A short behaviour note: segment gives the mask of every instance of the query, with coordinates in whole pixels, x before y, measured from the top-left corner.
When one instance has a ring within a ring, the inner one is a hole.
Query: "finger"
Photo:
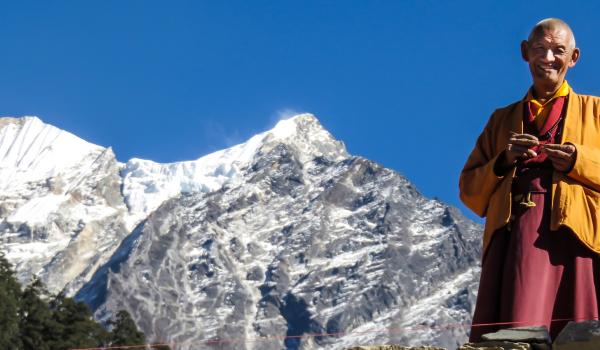
[[[513,144],[509,144],[507,148],[507,149],[518,152],[524,152],[531,148],[530,147],[526,145]]]
[[[525,134],[516,134],[512,135],[508,138],[519,139],[536,140],[536,141],[538,140],[537,137],[531,135]]]
[[[547,148],[543,148],[542,151],[542,152],[547,154],[548,156],[552,158],[569,159],[571,155],[571,154],[560,150]]]
[[[536,157],[537,155],[538,154],[534,151],[530,149],[524,149],[522,150],[517,150],[509,151],[508,153],[511,159],[512,158],[529,158]]]
[[[552,157],[549,156],[548,159],[555,165],[563,165],[568,163],[569,162],[565,159],[564,158]]]
[[[535,157],[537,156],[537,153],[531,149],[526,149],[528,150],[524,153],[526,153],[526,157],[532,157],[530,158]]]
[[[571,168],[572,164],[570,161],[560,158],[549,158],[551,161],[553,168],[560,171],[566,171]]]
[[[523,158],[527,159],[528,158],[536,157],[537,155],[538,154],[534,151],[530,149],[524,149],[519,151],[515,150],[509,151],[509,152],[512,156],[512,157],[521,159]]]
[[[509,138],[509,143],[514,144],[522,145],[527,146],[536,146],[540,143],[536,140],[526,139],[521,139],[511,138],[510,140]]]
[[[546,144],[541,146],[544,148],[548,148],[551,149],[560,150],[564,151],[568,153],[572,153],[575,152],[576,148],[573,145],[569,144]]]
[[[555,168],[556,168],[560,167],[561,163],[566,161],[562,158],[551,155],[548,154],[548,158],[551,162]]]
[[[569,163],[563,160],[559,160],[552,162],[554,168],[561,171],[565,170],[569,168]]]
[[[518,133],[511,131],[510,132],[510,137],[513,138],[522,138],[526,139],[535,140],[537,141],[539,139],[535,136],[530,134],[522,133]]]
[[[531,135],[525,134],[514,134],[516,135],[511,135],[509,139],[523,140],[538,141],[537,137]]]

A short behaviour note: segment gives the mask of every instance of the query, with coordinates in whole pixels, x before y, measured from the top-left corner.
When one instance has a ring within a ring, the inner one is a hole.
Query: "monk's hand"
[[[522,160],[532,158],[537,156],[537,153],[530,148],[539,145],[538,138],[532,135],[528,134],[520,134],[511,132],[507,147],[505,151],[505,155],[507,164],[505,165],[511,166],[515,164],[518,160]]]
[[[573,166],[576,158],[576,147],[571,144],[547,144],[542,146],[542,152],[548,155],[548,159],[550,159],[553,165],[556,170],[565,172],[570,170]]]

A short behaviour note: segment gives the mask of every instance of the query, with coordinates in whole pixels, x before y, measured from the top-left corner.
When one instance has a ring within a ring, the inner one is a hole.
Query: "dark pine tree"
[[[10,263],[5,259],[4,254],[0,252],[0,349],[20,349],[21,345],[19,337],[19,311],[21,291],[19,283],[16,279]]]
[[[110,335],[110,346],[129,345],[138,345],[146,343],[145,336],[137,327],[130,315],[126,310],[120,310],[116,315],[115,319],[110,321],[109,324],[112,328]]]
[[[54,323],[54,330],[50,336],[49,344],[51,350],[65,350],[73,348],[100,347],[107,345],[109,334],[101,325],[93,320],[90,309],[82,302],[78,302],[71,298],[66,297],[61,293],[51,301],[50,306]]]
[[[47,292],[42,282],[37,278],[22,292],[9,262],[5,259],[4,254],[0,252],[0,350],[66,350],[74,348],[97,347],[104,347],[110,344],[114,346],[121,345],[139,345],[145,343],[145,335],[137,327],[128,312],[123,310],[118,312],[115,319],[109,323],[114,330],[109,333],[98,323],[93,319],[90,309],[83,303],[67,297],[62,293],[53,298],[48,304],[45,300]],[[153,346],[151,349],[170,350],[170,346]]]
[[[111,320],[109,324],[112,328],[109,345],[113,346],[137,345],[146,344],[145,334],[139,330],[130,315],[126,310],[120,310],[116,315],[115,319]],[[170,350],[170,347],[166,345],[156,345],[150,348],[156,350]]]
[[[56,325],[52,318],[52,313],[47,302],[42,298],[48,295],[42,282],[37,278],[23,291],[20,312],[20,336],[24,350],[50,350],[50,346],[48,342],[50,335],[54,333],[56,329]]]

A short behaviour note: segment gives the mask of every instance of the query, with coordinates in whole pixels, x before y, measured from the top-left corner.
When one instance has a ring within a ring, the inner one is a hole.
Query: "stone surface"
[[[600,321],[596,320],[589,320],[591,321],[577,322],[569,322],[565,328],[561,332],[556,339],[553,345],[553,350],[595,350],[600,349]]]
[[[377,345],[375,346],[363,346],[355,347],[347,349],[348,350],[447,350],[444,348],[427,346],[409,347],[402,346],[398,345]]]
[[[552,345],[551,344],[539,343],[532,343],[530,344],[532,350],[550,350],[552,349]]]
[[[499,330],[497,332],[485,334],[481,338],[485,341],[510,341],[514,342],[537,343],[551,343],[550,337],[547,328],[543,326],[537,327],[519,327]]]
[[[468,343],[461,346],[458,350],[531,350],[532,348],[530,344],[521,342],[499,341],[484,341],[486,342],[472,343]]]

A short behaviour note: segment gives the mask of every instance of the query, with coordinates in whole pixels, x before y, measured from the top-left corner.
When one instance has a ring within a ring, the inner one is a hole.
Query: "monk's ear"
[[[572,53],[571,56],[571,60],[569,63],[568,67],[570,68],[574,67],[578,60],[580,56],[580,52],[579,48],[575,48]]]
[[[521,43],[520,47],[521,49],[521,53],[523,60],[527,62],[529,61],[527,52],[528,50],[528,42],[527,40],[523,40]]]

